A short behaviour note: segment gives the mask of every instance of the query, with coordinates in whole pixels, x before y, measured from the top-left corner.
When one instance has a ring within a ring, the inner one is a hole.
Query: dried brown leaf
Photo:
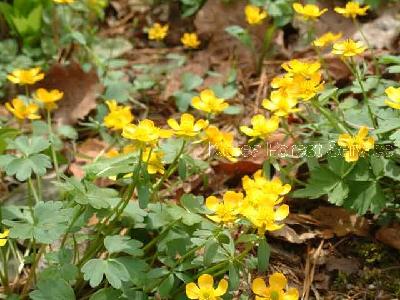
[[[367,236],[370,228],[369,221],[365,218],[356,214],[352,214],[343,208],[335,207],[319,207],[311,212],[312,216],[319,221],[320,225],[327,227],[330,229],[332,229],[337,236],[344,236],[350,234],[354,234],[360,236]]]
[[[54,117],[58,123],[67,124],[75,124],[80,119],[84,118],[90,111],[96,107],[96,97],[103,92],[103,88],[96,73],[93,69],[86,74],[78,63],[72,63],[69,65],[55,64],[48,71],[44,80],[38,83],[38,87],[43,87],[47,89],[58,89],[64,92],[64,97],[59,103],[59,107],[55,112]]]

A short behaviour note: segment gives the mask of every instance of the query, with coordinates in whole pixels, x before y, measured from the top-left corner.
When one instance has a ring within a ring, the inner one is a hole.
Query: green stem
[[[48,126],[50,141],[50,145],[52,157],[53,162],[56,174],[57,181],[59,182],[60,180],[60,175],[58,162],[56,152],[54,146],[54,136],[53,132],[52,127],[51,113],[50,110],[47,110],[47,118]]]
[[[159,240],[163,238],[168,231],[180,220],[176,220],[171,223],[170,223],[168,227],[164,228],[165,229],[161,231],[161,233],[154,238],[142,248],[144,252],[146,252],[150,250]]]
[[[27,279],[21,294],[22,295],[21,298],[24,298],[28,292],[30,288],[30,284],[32,280],[35,276],[36,270],[37,267],[41,257],[45,250],[46,245],[42,245],[37,255],[34,260],[32,265]]]
[[[3,261],[4,271],[3,276],[0,271],[0,277],[6,293],[7,295],[9,292],[9,285],[8,268],[8,262],[7,258],[6,251],[5,247],[2,247],[1,250],[2,257]]]
[[[169,166],[165,173],[163,175],[153,188],[152,195],[151,193],[150,199],[154,199],[154,198],[156,194],[159,190],[164,181],[166,180],[175,172],[177,163],[179,159],[183,153],[187,142],[188,141],[184,140],[180,149],[173,161]]]
[[[31,178],[29,176],[28,180],[28,184],[33,196],[33,197],[35,201],[34,205],[35,204],[41,201],[40,200],[40,199],[33,183]],[[30,205],[32,206],[32,202]]]
[[[63,248],[64,245],[68,236],[68,232],[70,231],[72,227],[85,210],[85,207],[81,207],[77,212],[73,218],[65,233],[65,234],[61,242],[60,248]]]
[[[360,24],[356,18],[354,18],[353,21],[357,29],[360,33],[366,45],[371,52],[371,54],[374,66],[375,72],[375,73],[378,77],[379,82],[380,80],[380,74],[379,65],[375,55],[375,51],[374,50],[371,46],[369,42],[362,29],[361,28]]]
[[[263,67],[263,62],[265,58],[270,51],[272,39],[273,39],[276,28],[274,24],[273,24],[268,28],[267,28],[265,32],[260,56],[257,63],[257,67],[256,71],[258,75],[262,73],[261,72]]]
[[[364,85],[362,81],[361,74],[360,75],[357,67],[353,59],[351,57],[350,60],[350,64],[349,64],[345,61],[346,64],[349,68],[353,74],[355,76],[358,83],[362,92],[364,102],[366,103],[368,111],[369,116],[371,121],[374,128],[377,128],[377,123],[372,111],[367,93],[366,92]]]
[[[332,126],[342,133],[347,132],[349,132],[345,125],[339,120],[336,118],[328,111],[319,104],[317,100],[312,100],[311,103],[313,106],[315,108],[330,122]]]

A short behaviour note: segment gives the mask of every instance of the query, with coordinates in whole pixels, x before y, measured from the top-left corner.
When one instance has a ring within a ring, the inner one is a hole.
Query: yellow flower
[[[56,108],[57,108],[57,106],[56,102],[62,99],[64,93],[56,89],[49,91],[43,88],[38,88],[35,93],[35,97],[39,102],[43,103],[46,109],[48,110],[52,110]]]
[[[206,216],[215,222],[228,224],[232,223],[236,220],[239,213],[239,209],[240,205],[243,200],[243,194],[232,191],[227,191],[223,196],[222,203],[215,196],[211,196],[206,199],[206,206],[209,210],[213,211],[213,215]]]
[[[106,103],[108,107],[110,112],[104,117],[104,125],[112,130],[120,130],[124,128],[124,127],[132,122],[134,118],[128,106],[118,106],[116,101],[114,100],[107,100]]]
[[[205,131],[206,136],[206,140],[210,142],[211,145],[215,147],[218,151],[220,155],[233,162],[237,161],[236,157],[241,156],[241,150],[238,148],[233,146],[233,141],[234,141],[232,133],[224,132],[220,131],[217,127],[213,126],[209,126]]]
[[[248,176],[244,176],[242,179],[242,186],[246,193],[246,202],[250,203],[250,205],[257,207],[261,205],[266,205],[273,206],[278,204],[282,202],[283,198],[282,197],[290,192],[291,188],[290,184],[283,184],[281,180],[277,176],[271,180],[266,179],[263,175],[261,170],[257,170],[259,171],[255,172],[252,179]]]
[[[226,294],[228,287],[228,282],[224,279],[220,280],[216,289],[214,287],[214,279],[212,275],[204,274],[199,276],[197,285],[193,282],[186,284],[186,294],[189,299],[210,300],[220,300],[222,295]]]
[[[4,233],[0,233],[0,247],[6,246],[5,245],[7,242],[7,238],[9,235],[9,231],[10,230],[6,229],[2,232]]]
[[[133,124],[129,124],[123,127],[122,136],[128,139],[134,140],[140,143],[149,144],[155,144],[159,139],[163,138],[167,138],[172,136],[172,131],[163,129],[156,127],[153,121],[148,119],[144,119],[138,123],[138,125]]]
[[[293,81],[294,84],[286,91],[292,97],[305,101],[312,99],[316,94],[322,91],[324,87],[324,83],[322,81],[322,76],[320,72],[316,72],[307,79],[301,76],[294,76]]]
[[[164,171],[165,173],[164,166],[162,160],[164,156],[164,152],[157,150],[155,150],[149,147],[144,150],[142,156],[142,161],[147,163],[147,172],[150,174],[157,174],[155,173],[164,174]]]
[[[364,44],[360,41],[355,42],[355,41],[351,39],[347,39],[347,40],[340,42],[336,42],[333,46],[333,48],[332,53],[346,57],[350,57],[358,55],[363,53],[367,48]]]
[[[215,114],[219,113],[225,110],[230,105],[224,101],[226,100],[221,98],[217,98],[215,94],[212,90],[208,89],[201,91],[199,96],[196,96],[192,98],[192,106],[197,109],[208,113]]]
[[[264,235],[266,231],[273,231],[281,229],[285,225],[276,223],[283,220],[289,215],[289,206],[285,204],[281,205],[276,208],[273,206],[267,205],[263,205],[256,207],[248,204],[244,204],[244,208],[242,210],[242,215],[246,217],[258,231],[258,235]]]
[[[168,32],[169,26],[168,24],[164,25],[164,26],[158,23],[155,23],[148,31],[148,38],[151,40],[156,40],[160,41],[164,39],[166,36]]]
[[[184,33],[181,39],[182,44],[186,47],[189,48],[195,49],[199,47],[200,45],[200,41],[196,33]]]
[[[313,21],[317,19],[327,11],[329,9],[325,9],[319,10],[321,9],[317,6],[312,4],[307,4],[303,6],[302,4],[298,3],[294,3],[293,6],[294,10],[303,18],[306,20],[311,20]]]
[[[395,109],[400,109],[400,88],[396,88],[391,86],[386,89],[385,92],[389,98],[390,99],[385,100],[385,104]]]
[[[240,126],[240,130],[245,134],[250,137],[257,138],[266,139],[272,132],[276,131],[279,127],[279,118],[276,116],[271,117],[270,119],[266,119],[265,115],[259,114],[252,117],[251,122],[253,128],[251,128],[247,126]]]
[[[253,280],[252,285],[252,290],[255,295],[256,293],[255,300],[274,300],[272,299],[281,300],[299,300],[299,291],[295,288],[289,288],[285,291],[287,284],[287,280],[285,276],[281,273],[276,272],[269,277],[269,286],[267,287],[263,279],[259,277]]]
[[[178,135],[179,136],[189,137],[193,137],[200,133],[201,131],[202,130],[208,126],[208,121],[201,119],[195,122],[195,118],[191,114],[185,113],[181,116],[180,123],[179,125],[176,120],[172,119],[168,119],[167,124],[174,130],[174,134]]]
[[[275,116],[282,117],[287,117],[288,115],[299,111],[300,109],[296,108],[297,103],[298,103],[296,99],[287,96],[283,91],[284,90],[278,89],[280,90],[273,91],[271,92],[270,99],[264,99],[262,103],[262,106],[266,109],[272,112]]]
[[[38,105],[34,103],[29,103],[27,106],[24,102],[24,101],[19,98],[15,98],[10,102],[12,103],[6,103],[5,106],[7,110],[13,114],[16,118],[20,120],[29,119],[33,120],[38,119],[40,119],[40,115],[37,114],[39,107]]]
[[[314,74],[320,70],[321,66],[321,65],[318,61],[312,62],[305,62],[295,59],[291,60],[282,64],[282,68],[286,71],[291,75],[300,75],[304,77],[308,78],[314,75]],[[296,84],[296,82],[293,83]]]
[[[53,0],[53,2],[60,4],[70,4],[75,2],[75,0]]]
[[[368,5],[363,7],[361,7],[359,3],[354,1],[349,1],[344,8],[340,7],[335,7],[334,11],[342,15],[347,18],[355,18],[358,16],[364,16],[369,8],[369,6]]]
[[[342,37],[342,33],[339,33],[335,34],[331,32],[327,32],[329,33],[326,33],[321,36],[313,41],[313,45],[316,47],[322,48],[325,47],[330,44],[335,42]]]
[[[17,69],[7,76],[8,80],[16,84],[25,85],[31,85],[36,83],[44,78],[44,73],[41,73],[41,70],[38,66],[37,68],[25,69],[27,70],[21,69]]]
[[[254,5],[246,5],[245,9],[245,13],[247,22],[251,25],[257,25],[261,23],[267,16],[267,15],[266,11],[261,8]]]
[[[359,130],[356,136],[352,136],[349,134],[340,134],[338,141],[338,145],[346,149],[344,157],[347,162],[353,162],[357,161],[362,154],[374,148],[374,141],[373,137],[368,137],[368,128],[363,126]]]

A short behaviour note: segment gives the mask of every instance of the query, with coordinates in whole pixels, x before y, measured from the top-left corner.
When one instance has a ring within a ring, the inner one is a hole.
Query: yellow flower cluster
[[[252,290],[255,295],[255,300],[269,300],[273,299],[286,300],[299,300],[299,291],[295,288],[287,288],[287,278],[281,273],[277,272],[272,274],[269,278],[269,286],[267,287],[265,283],[264,279],[259,277],[253,280],[252,285]]]
[[[36,100],[36,103],[30,100],[24,101],[21,97],[17,97],[5,104],[7,110],[14,115],[14,117],[20,121],[27,119],[33,120],[42,118],[39,114],[40,105],[49,111],[57,109],[57,102],[63,98],[64,93],[56,89],[51,90],[47,90],[43,88],[38,88],[33,95],[34,100]],[[44,73],[42,73],[40,68],[32,68],[30,69],[16,69],[7,76],[8,79],[15,84],[24,85],[32,85],[44,78]]]
[[[142,150],[142,160],[146,162],[149,174],[164,173],[164,168],[162,163],[163,153],[156,148],[160,139],[168,138],[174,135],[187,140],[197,139],[197,141],[207,142],[211,145],[216,148],[220,155],[231,161],[236,161],[237,157],[241,155],[241,150],[234,146],[234,137],[233,133],[221,131],[217,126],[209,126],[209,121],[201,119],[196,120],[193,115],[186,113],[182,114],[180,118],[180,122],[171,118],[166,121],[171,129],[163,129],[156,126],[152,120],[146,119],[140,121],[136,124],[131,123],[134,118],[128,106],[119,106],[115,100],[108,100],[106,103],[109,109],[109,113],[104,117],[104,125],[112,130],[122,130],[121,136],[133,142],[125,147],[123,153]],[[223,99],[217,98],[212,90],[206,89],[192,99],[192,106],[204,112],[209,116],[218,114],[224,110],[230,105]],[[114,149],[107,156],[113,156],[118,155],[118,151]]]
[[[271,94],[270,99],[265,99],[262,104],[264,108],[270,111],[276,116],[281,117],[286,117],[290,114],[296,112],[300,109],[296,108],[298,101],[308,101],[314,97],[323,90],[324,84],[322,79],[322,75],[320,71],[321,66],[319,62],[306,62],[295,59],[281,65],[282,67],[287,73],[282,76],[276,77],[272,80],[271,85],[274,90]]]
[[[147,35],[148,33],[148,39],[150,40],[161,41],[165,39],[168,34],[169,29],[169,25],[168,24],[162,25],[159,23],[154,23],[148,30]],[[182,36],[180,40],[184,47],[188,49],[198,49],[201,43],[197,33],[193,32],[185,32]]]
[[[227,191],[223,196],[222,202],[214,196],[211,196],[206,199],[206,207],[213,212],[207,216],[215,222],[230,225],[234,223],[242,217],[246,219],[257,229],[259,234],[262,235],[267,231],[273,231],[282,228],[283,224],[276,223],[285,219],[289,213],[289,206],[284,204],[280,205],[283,200],[283,196],[290,192],[291,188],[290,184],[283,184],[280,179],[276,177],[271,180],[266,179],[260,170],[253,175],[253,179],[247,176],[243,177],[242,184],[245,194],[232,191]]]

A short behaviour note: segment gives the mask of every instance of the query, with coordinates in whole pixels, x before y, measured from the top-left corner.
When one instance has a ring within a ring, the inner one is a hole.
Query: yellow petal
[[[287,292],[285,294],[283,300],[298,300],[299,298],[299,293],[297,289],[295,288],[289,288]]]
[[[362,127],[361,126],[357,135],[360,138],[364,138],[368,136],[369,129],[367,127],[363,126]]]
[[[269,277],[269,283],[272,289],[276,289],[281,290],[285,288],[287,284],[287,280],[285,276],[282,273],[276,272]]]
[[[168,125],[173,129],[176,130],[180,130],[180,126],[176,120],[171,118],[167,120]]]
[[[210,196],[206,198],[206,207],[210,210],[215,211],[217,210],[219,205],[219,201],[217,197],[214,196]]]
[[[228,288],[228,281],[224,279],[221,279],[219,283],[217,288],[214,291],[214,295],[218,297],[219,296],[221,296],[225,294]]]
[[[257,294],[258,295],[267,297],[267,291],[268,291],[264,280],[263,279],[259,277],[259,278],[254,279],[252,283],[252,289],[253,293]]]
[[[199,299],[199,296],[200,290],[196,284],[192,282],[186,285],[186,294],[189,299]]]
[[[214,281],[213,276],[212,276],[208,274],[202,274],[198,279],[198,285],[201,290],[206,289],[212,289],[213,287]]]
[[[277,221],[281,221],[285,219],[289,214],[289,206],[285,204],[283,205],[281,205],[275,212],[275,220]]]
[[[359,152],[353,147],[346,151],[344,155],[345,161],[349,162],[353,162],[358,161],[359,157]]]

